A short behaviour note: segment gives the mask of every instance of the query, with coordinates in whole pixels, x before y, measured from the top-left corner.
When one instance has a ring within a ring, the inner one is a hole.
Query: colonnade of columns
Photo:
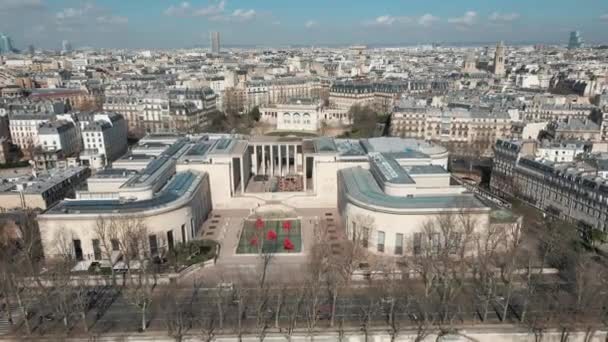
[[[305,159],[300,151],[298,153],[298,144],[286,144],[257,144],[253,145],[252,166],[254,174],[259,175],[276,176],[305,175]]]

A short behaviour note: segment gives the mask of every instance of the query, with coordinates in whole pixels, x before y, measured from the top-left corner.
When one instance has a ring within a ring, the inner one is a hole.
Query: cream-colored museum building
[[[95,228],[101,218],[136,218],[146,223],[151,253],[200,237],[202,226],[213,209],[252,209],[277,202],[296,209],[311,208],[338,208],[348,236],[364,236],[369,252],[396,255],[407,253],[416,233],[421,231],[424,222],[437,215],[466,211],[475,217],[479,230],[490,225],[493,208],[459,185],[454,185],[447,170],[448,152],[443,147],[420,140],[387,137],[364,139],[311,138],[223,135],[206,134],[189,137],[156,133],[143,138],[136,147],[114,163],[117,167],[101,171],[87,179],[87,190],[77,192],[76,198],[64,200],[42,213],[38,218],[45,253],[47,257],[59,254],[57,237],[68,233],[76,259],[93,261],[100,258],[99,243]]]

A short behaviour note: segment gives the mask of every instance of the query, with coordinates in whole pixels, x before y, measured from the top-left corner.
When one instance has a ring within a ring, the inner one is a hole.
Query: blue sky
[[[393,45],[438,42],[489,42],[499,40],[510,42],[565,42],[569,31],[579,29],[584,39],[591,42],[608,42],[608,0],[602,0],[415,0],[305,0],[193,0],[185,1],[163,0],[0,0],[0,31],[11,35],[17,46],[23,48],[30,44],[45,48],[59,48],[63,39],[70,40],[74,46],[150,48],[165,48],[207,46],[209,30],[219,30],[222,34],[222,43],[228,45],[250,45],[273,46],[293,44],[316,45],[344,45],[358,43],[374,45]]]

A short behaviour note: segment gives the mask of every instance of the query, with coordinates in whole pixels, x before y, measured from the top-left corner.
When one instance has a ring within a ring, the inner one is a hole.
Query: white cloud
[[[367,24],[374,26],[390,26],[394,24],[405,23],[411,22],[411,18],[407,17],[397,16],[384,15],[382,16],[377,17],[372,21]]]
[[[243,9],[236,9],[232,14],[231,16],[236,19],[238,20],[242,20],[244,21],[253,19],[256,15],[256,11],[252,9],[247,10]]]
[[[599,17],[600,19],[600,20],[604,21],[608,21],[608,13],[604,14]]]
[[[239,8],[230,13],[226,12],[226,1],[224,0],[217,1],[213,0],[209,6],[203,7],[193,7],[190,2],[185,1],[175,6],[171,6],[164,11],[164,14],[168,16],[181,17],[205,17],[213,21],[240,21],[242,22],[252,20],[257,16],[257,12],[253,9],[245,9]]]
[[[170,16],[183,16],[190,13],[191,7],[190,3],[188,2],[182,2],[180,5],[176,6],[171,6],[164,11],[164,14]]]
[[[225,2],[226,1],[222,0],[214,4],[209,5],[208,7],[204,7],[200,8],[194,10],[193,15],[194,16],[200,16],[204,17],[209,16],[220,15],[224,12],[225,6]]]
[[[307,20],[309,21],[305,22],[304,26],[307,28],[312,28],[318,26],[318,23],[316,21],[312,20]]]
[[[379,25],[392,25],[396,20],[396,18],[391,16],[380,16],[376,18],[374,22],[375,23]]]
[[[416,24],[427,27],[431,25],[435,22],[439,20],[439,18],[428,13],[418,17],[397,16],[393,16],[387,15],[379,16],[371,20],[364,22],[364,25],[369,26],[390,26],[404,24]]]
[[[78,8],[66,8],[56,13],[56,19],[60,21],[73,19],[83,17],[93,9],[93,6],[89,3],[90,4],[86,4],[82,7]]]
[[[417,22],[419,25],[427,27],[430,26],[435,22],[439,20],[439,18],[428,13],[427,13],[418,18]]]
[[[461,17],[448,18],[448,22],[462,27],[467,27],[472,26],[475,22],[477,18],[477,12],[473,11],[468,11]]]
[[[520,14],[515,12],[511,13],[506,13],[494,12],[489,16],[489,20],[493,22],[499,23],[504,23],[511,22],[515,21],[520,18]]]
[[[58,31],[65,32],[73,32],[81,30],[92,24],[98,24],[100,30],[107,31],[110,26],[119,25],[123,25],[128,23],[128,18],[123,16],[114,15],[107,10],[96,6],[94,3],[90,2],[85,4],[81,7],[73,7],[65,8],[55,14],[55,24]]]
[[[183,17],[210,17],[219,16],[223,14],[225,10],[225,0],[216,1],[205,7],[193,7],[189,2],[185,1],[176,6],[171,6],[164,11],[164,14],[168,16]]]

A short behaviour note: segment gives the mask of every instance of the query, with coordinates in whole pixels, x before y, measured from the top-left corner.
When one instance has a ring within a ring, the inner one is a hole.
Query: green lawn
[[[259,230],[256,227],[256,219],[251,220],[246,220],[242,231],[236,253],[239,254],[257,254],[261,246],[264,253],[299,253],[302,249],[301,227],[300,220],[294,219],[283,220],[271,219],[264,220],[264,228]],[[284,249],[284,241],[287,237],[295,247],[290,251]],[[277,234],[277,238],[273,241],[267,239],[269,230],[273,230]],[[288,221],[291,223],[291,229],[288,231],[283,228],[283,222]],[[257,244],[252,244],[253,239],[257,239]]]

